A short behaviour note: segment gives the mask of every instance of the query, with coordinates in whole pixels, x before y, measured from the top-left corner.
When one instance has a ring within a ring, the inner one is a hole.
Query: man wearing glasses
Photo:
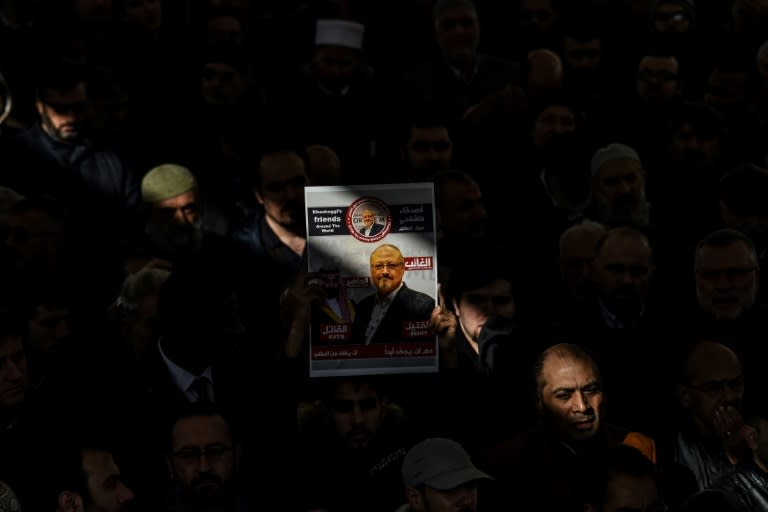
[[[170,510],[244,510],[245,496],[243,490],[236,485],[238,469],[238,450],[229,424],[226,418],[209,403],[196,403],[179,415],[171,430],[171,451],[168,462],[173,481],[167,497]]]
[[[744,456],[743,421],[741,411],[745,385],[741,364],[736,354],[723,344],[711,341],[695,341],[687,352],[677,387],[677,397],[683,413],[682,420],[674,441],[673,460],[689,469],[695,477],[699,491],[710,487],[715,480]]]
[[[435,306],[435,299],[424,293],[409,288],[403,281],[405,270],[405,261],[400,249],[394,245],[384,244],[374,249],[370,256],[371,278],[377,292],[364,298],[356,305],[356,313],[353,325],[353,341],[360,344],[383,343],[395,343],[413,341],[434,341],[434,334],[429,326],[430,316]]]

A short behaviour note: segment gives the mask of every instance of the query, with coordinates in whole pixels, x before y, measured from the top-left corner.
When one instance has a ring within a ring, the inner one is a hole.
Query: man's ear
[[[71,491],[63,491],[58,495],[57,512],[82,512],[84,509],[82,498],[79,493]]]
[[[747,424],[743,429],[743,436],[750,450],[754,452],[758,447],[758,432],[756,428]]]
[[[411,510],[424,510],[424,509],[421,503],[422,499],[421,493],[415,487],[405,486],[405,493],[408,504]]]
[[[41,100],[37,99],[35,103],[36,112],[42,117],[43,117],[45,108],[45,106]]]
[[[690,392],[687,386],[681,384],[677,386],[676,391],[678,399],[683,408],[688,409],[691,407],[691,399]]]

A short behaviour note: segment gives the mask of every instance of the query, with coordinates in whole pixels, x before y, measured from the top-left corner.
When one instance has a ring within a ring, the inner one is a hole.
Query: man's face
[[[743,242],[738,242],[725,247],[704,246],[699,250],[695,273],[695,279],[697,299],[700,308],[718,320],[733,320],[737,319],[750,310],[755,301],[758,289],[758,273],[757,266],[749,249]]]
[[[717,344],[712,344],[707,348],[701,348],[691,355],[688,362],[688,380],[682,387],[680,391],[684,406],[699,429],[705,432],[717,432],[716,421],[716,413],[727,416],[741,409],[744,392],[744,380],[741,367],[737,358],[730,350]]]
[[[437,42],[445,57],[451,62],[458,64],[471,61],[475,58],[479,42],[479,27],[477,15],[474,9],[459,6],[446,10],[435,22],[435,30]]]
[[[370,210],[366,210],[362,213],[361,217],[362,217],[363,224],[366,229],[373,225],[375,221],[375,213]]]
[[[380,296],[385,296],[392,292],[399,287],[402,282],[405,273],[404,260],[402,254],[398,251],[389,247],[382,247],[371,254],[370,261],[371,273],[373,282]]]
[[[125,7],[125,17],[128,22],[141,26],[152,31],[158,30],[161,26],[162,20],[162,5],[160,0],[126,0]]]
[[[410,501],[412,512],[476,512],[478,505],[478,489],[476,483],[470,483],[448,490],[439,490],[426,486],[416,501]]]
[[[199,247],[203,235],[202,220],[200,216],[200,206],[198,202],[198,194],[196,190],[191,190],[177,196],[157,202],[152,205],[147,230],[154,241],[165,247],[169,247],[176,251],[194,250]]]
[[[435,127],[423,128],[413,127],[411,131],[411,135],[406,147],[405,155],[409,168],[420,176],[426,176],[440,170],[448,169],[451,165],[453,145],[447,129],[443,127]]]
[[[261,163],[261,186],[254,191],[257,199],[264,208],[267,217],[277,224],[292,229],[299,229],[304,223],[304,188],[309,182],[304,163],[301,157],[294,153],[282,152],[263,156]]]
[[[525,33],[532,36],[534,41],[539,40],[542,35],[548,34],[553,30],[556,19],[555,12],[552,6],[551,0],[523,0],[521,5],[520,14],[520,27]]]
[[[486,235],[488,227],[488,219],[487,212],[480,188],[477,184],[458,182],[446,184],[441,191],[441,196],[439,213],[440,219],[440,228],[445,238],[456,240],[463,240],[468,242],[481,239]]]
[[[239,70],[229,64],[217,62],[207,62],[203,67],[201,79],[201,88],[203,97],[206,104],[215,107],[229,107],[237,104],[240,100],[244,93],[245,89],[242,75]]]
[[[624,473],[618,473],[611,477],[607,484],[604,503],[601,512],[620,512],[624,511],[651,512],[663,512],[667,510],[659,496],[656,483],[652,476],[637,476]]]
[[[629,236],[610,236],[605,242],[593,262],[592,279],[597,288],[601,298],[614,314],[638,314],[647,298],[652,272],[652,268],[650,248],[643,240]]]
[[[646,102],[652,104],[662,103],[667,100],[678,97],[681,93],[678,73],[679,69],[678,60],[674,57],[652,56],[646,56],[641,59],[638,69],[637,90],[637,95]]]
[[[645,206],[645,182],[644,173],[641,162],[631,159],[607,160],[594,176],[592,184],[592,192],[594,198],[606,212],[607,220],[618,221],[624,220],[628,221],[638,217],[638,210]]]
[[[728,114],[736,112],[737,113],[749,108],[746,98],[750,97],[749,90],[749,76],[747,72],[743,71],[728,71],[715,68],[711,72],[708,78],[704,101],[721,112]]]
[[[585,232],[566,237],[560,249],[560,269],[562,282],[566,290],[575,298],[584,298],[586,294],[597,242],[602,235],[602,230],[592,232]]]
[[[55,269],[61,259],[66,236],[64,226],[53,219],[45,212],[36,210],[30,210],[10,215],[9,220],[9,234],[6,240],[6,247],[11,264],[15,270],[30,272],[47,272]]]
[[[654,15],[654,26],[656,31],[660,33],[684,33],[689,30],[691,21],[683,6],[676,2],[668,2],[660,4]]]
[[[231,437],[227,423],[220,415],[194,416],[179,420],[173,428],[172,437],[172,468],[175,479],[196,498],[209,503],[215,503],[221,496],[232,477],[235,467],[235,459]]]
[[[603,398],[600,382],[594,368],[587,362],[551,354],[545,361],[542,370],[543,387],[540,391],[540,410],[553,420],[555,425],[567,439],[577,441],[589,439],[597,433],[600,422],[600,410]]]
[[[62,345],[69,336],[70,332],[69,327],[69,308],[65,305],[59,305],[39,304],[36,309],[34,316],[29,323],[29,340],[30,346],[43,353],[48,353]]]
[[[210,47],[241,48],[243,41],[243,30],[241,22],[237,17],[228,15],[219,15],[208,20],[206,28],[206,37],[207,43]]]
[[[98,450],[85,450],[82,456],[82,467],[87,477],[88,493],[91,499],[90,503],[86,505],[85,510],[91,512],[118,512],[129,509],[134,499],[134,493],[122,482],[120,471],[113,458],[111,453]]]
[[[80,138],[88,107],[85,82],[81,82],[70,91],[62,91],[48,90],[45,97],[36,101],[36,110],[40,117],[43,130],[50,136],[58,141],[72,143]]]
[[[342,439],[347,447],[351,449],[366,449],[378,430],[382,417],[382,408],[377,392],[367,384],[361,384],[350,382],[344,382],[339,386],[334,395],[332,405],[332,414],[336,432]]]
[[[721,153],[721,140],[719,136],[713,133],[697,130],[688,123],[684,123],[674,133],[670,151],[673,159],[686,170],[694,171],[699,170],[712,169],[719,160]],[[700,179],[699,175],[692,178]]]
[[[597,37],[584,41],[565,36],[563,46],[564,60],[569,70],[584,73],[594,72],[599,67],[601,59],[602,53],[601,39]]]
[[[312,67],[315,78],[325,87],[336,93],[340,93],[344,87],[350,84],[357,70],[360,63],[360,50],[341,46],[331,45],[320,45],[315,48],[312,63]]]
[[[576,129],[576,120],[574,112],[568,107],[561,105],[550,105],[540,112],[535,121],[533,132],[533,141],[536,147],[543,147],[554,135],[574,132]]]
[[[0,408],[8,408],[18,406],[24,402],[26,389],[28,384],[27,361],[26,355],[21,338],[17,336],[7,336],[0,338]]]
[[[471,340],[477,342],[482,328],[490,315],[496,315],[511,320],[515,314],[515,305],[510,282],[504,279],[497,279],[488,285],[464,292],[458,302],[454,301],[454,312],[458,318],[463,330]]]

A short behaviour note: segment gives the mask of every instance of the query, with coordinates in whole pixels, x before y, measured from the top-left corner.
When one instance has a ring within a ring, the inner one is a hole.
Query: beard
[[[644,197],[640,197],[630,194],[625,194],[615,198],[609,205],[601,205],[600,209],[600,219],[609,226],[631,226],[637,228],[644,228],[649,225],[650,215],[650,204]]]
[[[80,125],[75,123],[58,127],[57,128],[47,113],[41,116],[42,125],[47,133],[55,139],[61,142],[70,143],[78,141],[82,135]],[[69,129],[64,131],[65,126]]]
[[[147,224],[146,233],[154,245],[156,245],[160,251],[173,257],[182,256],[191,252],[195,252],[200,249],[203,236],[202,219],[198,219],[195,223],[164,228],[152,223]]]

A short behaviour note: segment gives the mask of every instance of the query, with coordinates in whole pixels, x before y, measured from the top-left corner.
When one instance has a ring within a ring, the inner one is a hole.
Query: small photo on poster
[[[436,304],[437,292],[436,239],[433,184],[429,183],[335,187],[306,187],[308,271],[314,276],[313,284],[324,289],[326,298],[313,309],[310,331],[310,377],[350,375],[435,372],[438,368],[437,338],[430,325],[430,316]]]

